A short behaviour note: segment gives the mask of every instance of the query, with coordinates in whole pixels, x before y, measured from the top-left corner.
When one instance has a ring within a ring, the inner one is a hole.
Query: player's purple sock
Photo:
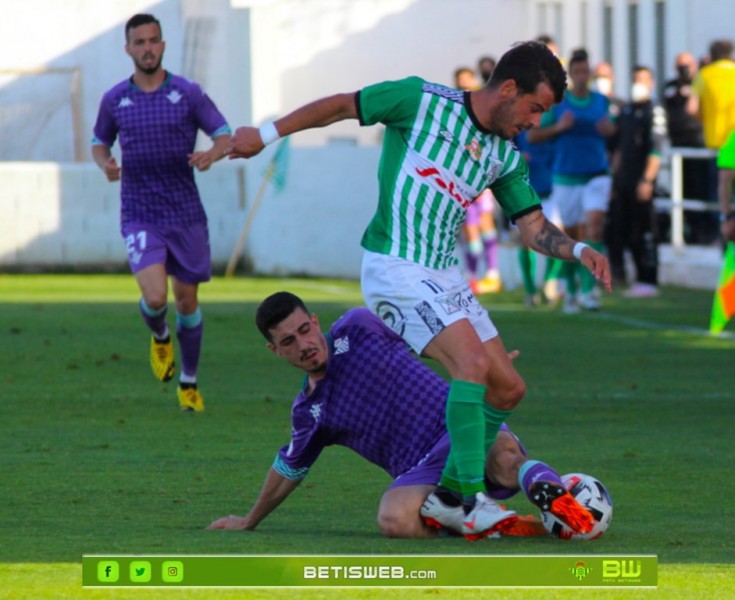
[[[156,338],[160,340],[167,338],[168,330],[166,319],[167,309],[167,305],[165,305],[159,309],[154,309],[150,308],[142,297],[139,303],[139,308],[142,316],[146,324]]]
[[[182,364],[182,377],[186,376],[190,378],[195,377],[197,372],[203,335],[203,319],[200,308],[197,308],[195,312],[190,315],[182,315],[177,313],[177,336],[180,348]]]
[[[482,236],[482,240],[484,249],[487,271],[499,268],[498,267],[498,246],[497,233],[494,231],[488,234],[484,233]]]
[[[465,247],[465,256],[468,273],[474,278],[477,274],[479,258],[481,253],[482,248],[479,240],[467,243]]]
[[[528,497],[530,487],[537,481],[547,481],[555,483],[563,487],[563,483],[559,474],[552,468],[548,465],[542,462],[534,460],[529,460],[524,463],[519,471],[519,484],[521,488]]]

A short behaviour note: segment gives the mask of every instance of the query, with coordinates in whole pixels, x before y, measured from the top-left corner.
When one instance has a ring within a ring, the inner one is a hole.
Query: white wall
[[[244,254],[257,273],[296,274],[358,278],[361,253],[359,240],[376,206],[379,149],[330,146],[316,149],[292,149],[286,185],[282,192],[267,187],[255,216]],[[124,247],[119,231],[119,183],[109,184],[94,164],[0,163],[0,215],[0,267],[93,268],[101,266],[127,268]],[[196,174],[209,219],[212,255],[220,270],[230,257],[248,214],[258,196],[265,167],[272,153],[251,161],[220,161],[209,172]],[[328,189],[340,191],[337,203]]]

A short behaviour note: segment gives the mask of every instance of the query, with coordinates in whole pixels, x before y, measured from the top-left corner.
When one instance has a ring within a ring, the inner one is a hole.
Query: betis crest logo
[[[585,563],[580,561],[581,562],[577,562],[575,566],[569,569],[576,578],[581,581],[590,573],[591,569],[592,568],[586,567]]]
[[[477,140],[472,140],[469,144],[465,145],[465,149],[476,159],[474,160],[479,160],[481,156],[482,152],[482,148],[480,144]]]

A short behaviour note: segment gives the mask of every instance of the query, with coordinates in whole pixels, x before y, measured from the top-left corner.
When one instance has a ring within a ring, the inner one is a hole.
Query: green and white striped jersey
[[[506,215],[512,220],[540,207],[540,199],[529,184],[527,165],[512,143],[483,129],[469,106],[469,94],[412,77],[400,81],[386,82],[363,88],[357,95],[357,109],[361,125],[384,123],[386,127],[379,169],[379,201],[377,210],[362,238],[362,247],[371,251],[400,257],[431,268],[444,269],[456,264],[454,249],[458,233],[465,220],[467,207],[489,186]]]

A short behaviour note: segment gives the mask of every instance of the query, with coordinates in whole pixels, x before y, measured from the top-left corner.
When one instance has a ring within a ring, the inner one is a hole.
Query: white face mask
[[[593,83],[593,89],[602,94],[606,96],[610,95],[612,91],[612,80],[606,77],[600,77],[595,79]]]
[[[631,98],[632,102],[637,103],[647,101],[650,97],[650,93],[649,89],[645,84],[639,83],[633,83],[631,90]]]

